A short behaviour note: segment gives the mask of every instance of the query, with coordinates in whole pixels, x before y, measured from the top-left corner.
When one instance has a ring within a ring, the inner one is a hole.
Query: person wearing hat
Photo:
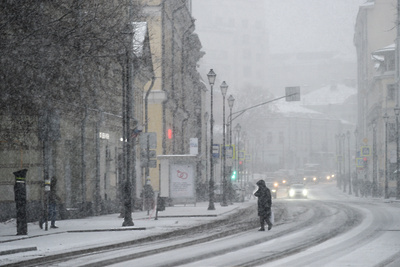
[[[272,224],[270,220],[272,202],[270,189],[266,186],[266,184],[264,180],[260,180],[255,184],[258,186],[258,190],[253,194],[258,198],[258,215],[260,218],[260,223],[261,227],[258,231],[265,231],[265,227],[264,226],[266,221],[269,231],[272,227]]]

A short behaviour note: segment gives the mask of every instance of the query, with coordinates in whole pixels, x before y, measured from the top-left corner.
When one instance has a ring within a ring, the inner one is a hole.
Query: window
[[[395,84],[388,84],[387,87],[387,100],[393,100],[393,102],[396,98],[396,91]]]
[[[387,71],[394,71],[395,69],[395,59],[391,57],[389,58],[388,59],[386,65],[387,63]]]
[[[395,142],[396,140],[396,127],[395,123],[388,123],[388,142]]]

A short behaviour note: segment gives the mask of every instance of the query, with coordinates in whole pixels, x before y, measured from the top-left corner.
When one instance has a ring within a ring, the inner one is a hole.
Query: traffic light
[[[364,168],[367,168],[368,164],[368,159],[369,158],[365,157],[364,156],[363,161]]]
[[[236,170],[233,170],[231,178],[232,181],[235,181],[237,177],[237,173]]]
[[[243,169],[243,161],[239,161],[239,170],[242,171]]]
[[[172,139],[172,129],[169,128],[167,132],[168,139]]]

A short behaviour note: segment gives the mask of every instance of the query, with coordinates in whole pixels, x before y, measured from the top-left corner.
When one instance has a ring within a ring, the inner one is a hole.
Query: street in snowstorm
[[[132,261],[111,265],[115,266],[132,266],[140,263],[146,266],[397,266],[399,254],[398,247],[400,243],[399,202],[385,201],[368,198],[362,199],[347,195],[331,185],[310,186],[310,198],[306,200],[277,199],[279,203],[283,202],[287,212],[286,216],[273,227],[270,232],[258,232],[254,229],[216,240],[167,252],[152,255]]]
[[[237,205],[236,209],[227,212],[210,220],[203,219],[199,221],[203,212],[199,212],[198,216],[189,218],[182,217],[177,210],[168,212],[171,217],[161,215],[158,221],[152,220],[150,227],[136,234],[134,230],[121,233],[116,229],[106,229],[113,222],[118,221],[118,217],[105,216],[98,218],[98,222],[94,223],[100,232],[85,230],[85,226],[79,225],[79,220],[65,221],[61,226],[72,230],[43,235],[37,235],[25,240],[13,240],[1,245],[15,248],[26,246],[37,246],[37,251],[20,252],[16,255],[4,255],[0,257],[2,265],[17,266],[19,261],[23,259],[24,266],[34,266],[39,263],[49,266],[176,266],[351,266],[397,266],[399,253],[397,248],[400,244],[398,230],[400,226],[399,219],[400,203],[394,199],[386,200],[368,197],[362,198],[345,193],[332,182],[307,186],[309,194],[307,199],[288,197],[287,188],[278,188],[278,197],[272,202],[276,220],[272,229],[265,232],[258,232],[257,217],[248,218],[248,213],[243,215],[240,210],[256,210],[256,203],[254,199]],[[190,229],[182,235],[155,237],[165,232],[185,229]],[[152,235],[147,241],[128,244],[129,235],[139,240]],[[224,224],[213,224],[232,214],[236,215]],[[194,228],[197,224],[210,224],[200,231]],[[243,220],[254,227],[240,229]],[[148,219],[141,219],[136,221],[140,225],[149,224]],[[82,219],[82,223],[94,222],[96,218],[88,220]],[[180,211],[190,209],[194,207],[181,207]],[[171,219],[177,224],[171,225]],[[2,232],[6,230],[3,225]],[[106,244],[110,245],[104,250]]]
[[[0,266],[333,266],[400,266],[400,0],[99,0],[93,1],[71,0],[0,1]]]

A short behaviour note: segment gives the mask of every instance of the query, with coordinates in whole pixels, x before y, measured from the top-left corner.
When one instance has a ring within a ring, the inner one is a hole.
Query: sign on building
[[[234,157],[234,145],[225,145],[225,153],[226,153],[225,155],[226,159],[233,159]],[[223,157],[223,151],[221,151],[221,158]],[[222,150],[222,144],[221,146],[221,150]]]
[[[356,158],[356,166],[359,168],[364,167],[364,162],[363,158]]]
[[[212,152],[213,150],[212,154],[213,158],[219,158],[220,156],[220,144],[213,144],[213,148]]]
[[[190,138],[190,155],[198,155],[198,138]]]
[[[362,146],[361,149],[361,156],[370,156],[371,153],[370,148],[369,146]]]
[[[252,156],[249,154],[245,154],[245,161],[247,162],[251,162],[252,160]]]

